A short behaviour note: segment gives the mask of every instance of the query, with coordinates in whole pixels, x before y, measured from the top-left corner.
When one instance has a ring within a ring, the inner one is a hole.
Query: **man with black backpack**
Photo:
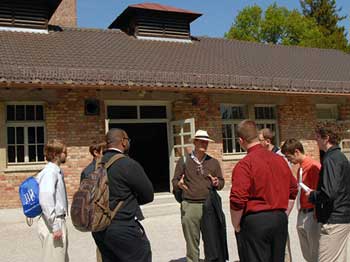
[[[123,157],[111,165],[107,170],[109,186],[109,195],[110,209],[113,211],[120,201],[124,202],[110,224],[105,230],[97,232],[93,232],[93,236],[102,256],[103,262],[127,262],[131,261],[136,262],[152,262],[152,257],[150,243],[139,220],[143,217],[139,206],[153,201],[154,194],[152,184],[148,178],[140,164],[128,157]],[[111,129],[106,135],[106,140],[107,150],[105,151],[101,162],[104,163],[117,154],[126,154],[130,147],[130,139],[125,131],[121,129]]]

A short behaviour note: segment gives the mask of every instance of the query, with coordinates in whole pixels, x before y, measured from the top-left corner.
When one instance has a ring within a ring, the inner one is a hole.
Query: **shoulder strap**
[[[107,169],[115,162],[120,159],[126,157],[124,154],[117,154],[113,156],[106,162],[108,163],[105,163],[104,167]],[[118,211],[121,207],[123,205],[124,201],[119,201],[117,205],[111,213],[111,220],[113,219]]]
[[[115,162],[120,159],[124,157],[127,157],[123,154],[117,154],[113,156],[104,164],[105,169],[106,168],[107,169]]]
[[[95,169],[96,171],[101,164],[101,157],[98,157],[95,161]]]
[[[121,207],[124,202],[125,201],[119,201],[117,205],[111,213],[111,219],[112,221],[118,211]]]
[[[187,157],[186,152],[183,156],[183,174],[185,171],[187,161]]]

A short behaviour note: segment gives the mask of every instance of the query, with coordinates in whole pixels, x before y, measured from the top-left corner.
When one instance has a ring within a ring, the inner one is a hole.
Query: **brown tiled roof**
[[[143,3],[139,4],[136,4],[127,6],[130,8],[136,8],[152,10],[158,11],[162,11],[180,13],[184,13],[201,15],[201,14],[191,11],[183,9],[173,7],[159,4],[157,3]]]
[[[308,48],[269,45],[240,41],[201,37],[190,43],[142,40],[129,36],[118,30],[70,29],[65,29],[61,31],[51,31],[47,34],[4,32],[0,32],[0,83],[31,83],[76,85],[97,85],[110,87],[117,86],[144,86],[155,87],[159,89],[171,87],[196,88],[207,88],[219,91],[223,89],[238,90],[250,90],[276,92],[329,93],[345,93],[350,94],[350,56],[340,51]]]

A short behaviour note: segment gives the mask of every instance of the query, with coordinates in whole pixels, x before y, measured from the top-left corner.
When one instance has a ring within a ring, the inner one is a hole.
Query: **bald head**
[[[105,137],[106,143],[108,148],[116,147],[117,148],[123,143],[123,139],[126,138],[128,138],[127,134],[123,129],[115,128],[111,128],[107,133]]]

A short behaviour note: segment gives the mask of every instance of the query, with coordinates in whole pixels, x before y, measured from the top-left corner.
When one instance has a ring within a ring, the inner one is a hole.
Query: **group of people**
[[[236,238],[239,257],[241,262],[283,262],[292,260],[288,234],[288,217],[295,203],[298,211],[297,230],[303,256],[307,262],[346,262],[348,240],[350,236],[350,165],[348,160],[339,148],[339,135],[330,127],[319,127],[315,129],[315,138],[320,149],[324,152],[321,164],[305,154],[302,143],[294,138],[285,140],[280,149],[273,144],[273,132],[268,129],[258,130],[254,120],[244,120],[237,127],[238,143],[248,154],[233,167],[230,197],[230,215]],[[219,161],[206,153],[209,142],[213,141],[205,130],[198,130],[192,140],[194,148],[178,161],[172,181],[173,191],[181,205],[181,222],[186,245],[186,262],[199,262],[199,242],[202,233],[206,261],[224,262],[228,260],[225,216],[222,209],[221,200],[216,191],[224,187],[225,182]],[[124,157],[111,165],[107,170],[110,194],[109,198],[111,210],[121,201],[125,202],[106,230],[91,233],[97,245],[97,259],[106,262],[118,261],[147,262],[152,261],[152,256],[150,243],[140,222],[143,218],[140,206],[153,201],[154,192],[152,184],[139,163],[128,157]],[[67,231],[65,218],[68,213],[67,197],[63,173],[59,165],[65,162],[67,155],[66,145],[58,140],[50,140],[45,147],[45,153],[47,164],[37,177],[40,189],[40,202],[43,212],[38,222],[39,235],[43,246],[43,261],[68,261],[67,244]],[[93,143],[90,147],[90,152],[93,157],[91,164],[85,168],[81,175],[81,181],[94,171],[99,161],[105,162],[116,154],[127,154],[130,147],[130,139],[123,129],[111,129],[106,135],[105,144]],[[291,165],[299,165],[296,177],[292,172]]]

